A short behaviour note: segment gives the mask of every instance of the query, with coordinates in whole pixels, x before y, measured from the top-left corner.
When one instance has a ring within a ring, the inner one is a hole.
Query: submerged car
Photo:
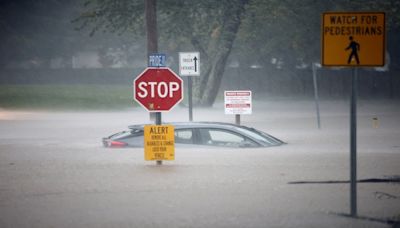
[[[268,134],[250,127],[226,123],[210,122],[180,122],[175,123],[168,123],[168,125],[173,125],[175,129],[175,146],[206,146],[229,147],[245,148],[278,146],[286,143]],[[128,127],[128,130],[117,133],[103,139],[102,141],[104,146],[113,148],[132,147],[144,147],[144,124],[142,125],[132,125]]]

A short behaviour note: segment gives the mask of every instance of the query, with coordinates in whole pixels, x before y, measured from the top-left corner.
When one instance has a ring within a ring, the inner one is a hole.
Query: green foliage
[[[193,48],[202,51],[203,57],[208,56],[207,48],[218,33],[222,23],[225,12],[239,1],[220,0],[222,1],[204,0],[205,1],[186,0],[163,0],[157,2],[157,17],[159,41],[165,44],[170,44],[177,49],[178,47]],[[73,22],[78,25],[78,29],[91,28],[91,36],[100,31],[106,31],[119,34],[128,33],[135,36],[134,38],[145,36],[144,20],[145,8],[143,0],[88,0],[85,4],[85,11]]]
[[[0,108],[14,108],[49,109],[77,109],[81,110],[102,109],[112,109],[129,108],[134,106],[131,87],[127,86],[119,86],[87,85],[65,85],[61,86],[51,85],[0,85]]]
[[[319,60],[320,22],[322,13],[328,11],[385,11],[387,16],[387,27],[389,40],[393,40],[400,27],[400,1],[396,0],[337,0],[333,1],[323,0],[219,0],[157,0],[157,11],[160,48],[172,51],[189,50],[201,50],[203,63],[223,45],[217,42],[221,35],[232,36],[237,35],[227,33],[223,23],[227,16],[233,16],[232,9],[239,5],[245,5],[246,13],[241,19],[241,25],[235,47],[236,53],[242,61],[254,62],[251,58],[268,62],[271,57],[284,58],[286,63],[294,63],[301,59],[306,62]],[[129,45],[133,43],[143,42],[145,36],[144,19],[144,0],[16,0],[12,1],[0,1],[0,53],[0,65],[5,62],[12,61],[34,60],[38,58],[48,60],[55,57],[69,57],[79,50],[97,50],[103,47]],[[102,34],[93,38],[85,37],[86,33],[92,34],[97,33]],[[74,28],[79,29],[81,33],[76,32]]]
[[[284,64],[283,68],[295,74],[296,70],[295,65],[319,61],[320,57],[320,52],[321,17],[322,13],[330,11],[383,11],[387,13],[389,31],[399,27],[399,15],[400,3],[395,0],[378,1],[372,0],[339,0],[335,1],[315,0],[298,0],[294,1],[284,0],[223,0],[219,1],[207,0],[202,1],[190,0],[158,0],[157,5],[157,14],[159,41],[164,44],[175,47],[173,51],[194,50],[201,52],[203,68],[200,82],[195,81],[197,87],[196,98],[201,99],[208,96],[209,102],[215,94],[215,85],[219,86],[223,71],[219,67],[224,68],[226,61],[225,57],[231,53],[232,47],[231,42],[236,39],[234,54],[241,64],[256,63],[268,67],[273,57]],[[123,32],[130,31],[138,35],[144,35],[143,30],[144,0],[88,0],[89,9],[81,18],[86,26],[92,24],[94,32],[103,29],[115,32]],[[245,6],[245,14],[237,13],[237,10]],[[239,33],[234,26],[240,25]]]
[[[0,31],[2,35],[0,37],[0,67],[5,66],[11,63],[15,63],[27,67],[39,67],[48,68],[51,60],[58,57],[65,58],[66,64],[71,65],[71,59],[73,55],[80,51],[91,51],[104,48],[128,46],[137,41],[129,37],[108,33],[94,38],[87,35],[88,31],[85,29],[78,31],[75,29],[79,23],[71,23],[73,19],[78,17],[82,9],[83,4],[81,0],[14,0],[12,1],[0,1]]]
[[[74,3],[59,0],[45,1],[39,1],[29,0],[25,1],[19,0],[13,1],[2,1],[0,7],[0,31],[2,35],[0,37],[0,51],[2,54],[0,57],[1,62],[12,60],[18,61],[39,58],[48,59],[55,56],[62,56],[61,52],[66,55],[70,54],[73,49],[73,44],[70,39],[74,32],[67,16],[75,9]]]
[[[201,52],[203,75],[200,82],[194,81],[197,88],[195,95],[201,103],[208,105],[212,104],[218,91],[222,76],[224,71],[226,60],[230,53],[241,21],[241,17],[248,0],[222,0],[218,1],[208,0],[201,1],[189,0],[164,0],[162,1],[157,1],[157,11],[158,39],[165,44],[174,44],[175,50],[172,51],[183,50],[187,51],[194,50]],[[131,32],[136,35],[143,35],[143,17],[145,13],[143,0],[89,0],[86,5],[86,11],[76,21],[81,23],[83,27],[88,25],[92,27],[92,34],[100,30],[107,30],[113,32]]]
[[[76,29],[82,29],[88,26],[92,27],[90,34],[91,36],[100,31],[121,34],[128,31],[134,34],[144,34],[144,5],[144,1],[116,0],[117,1],[101,0],[87,0],[84,4],[85,10],[80,16],[72,21],[75,23],[80,25]]]
[[[173,55],[180,51],[201,51],[202,71],[200,93],[209,93],[212,101],[215,91],[214,87],[211,92],[205,89],[218,86],[224,71],[227,56],[231,55],[231,50],[241,66],[256,62],[267,67],[273,57],[285,63],[284,67],[296,71],[295,66],[302,62],[309,63],[320,59],[320,46],[321,13],[331,11],[386,11],[388,49],[391,56],[396,55],[391,65],[399,65],[400,52],[397,35],[400,31],[400,1],[396,0],[375,1],[371,0],[266,0],[157,0],[157,15],[160,50],[167,50]],[[145,9],[144,0],[16,0],[14,1],[1,1],[0,6],[0,42],[0,66],[8,61],[36,60],[35,58],[49,59],[65,55],[69,57],[79,50],[102,50],[106,52],[107,48],[116,46],[125,48],[133,44],[144,44],[145,32],[144,13]],[[100,60],[106,65],[111,65],[107,57]],[[87,32],[94,37],[87,37]],[[239,31],[235,28],[240,24]],[[139,55],[137,50],[135,58]]]

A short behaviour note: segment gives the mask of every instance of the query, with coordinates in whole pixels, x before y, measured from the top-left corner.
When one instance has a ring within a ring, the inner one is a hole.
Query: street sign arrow
[[[194,60],[194,64],[195,70],[193,71],[197,72],[197,57],[196,56],[192,59]]]

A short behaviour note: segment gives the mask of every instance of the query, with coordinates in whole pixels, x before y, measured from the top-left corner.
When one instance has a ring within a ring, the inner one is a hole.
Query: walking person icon
[[[360,51],[360,44],[355,41],[354,40],[352,36],[349,37],[350,42],[349,46],[344,50],[348,50],[351,49],[351,52],[349,56],[347,64],[348,63],[349,65],[353,57],[356,59],[357,64],[361,64],[360,63],[358,55],[358,51]]]

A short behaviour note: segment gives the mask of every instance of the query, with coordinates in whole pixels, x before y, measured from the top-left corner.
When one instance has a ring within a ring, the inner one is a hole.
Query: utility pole
[[[147,58],[151,54],[157,53],[158,51],[158,41],[157,26],[156,5],[156,0],[144,0],[145,2],[145,15],[146,21],[147,43]],[[155,119],[156,123],[157,124],[161,124],[161,115],[160,111],[155,113],[150,113],[150,118],[151,120]]]
[[[145,17],[146,21],[147,43],[147,59],[149,62],[149,58],[150,54],[153,54],[158,52],[158,42],[157,25],[156,4],[156,0],[144,0],[145,2]],[[151,120],[155,119],[155,124],[160,126],[162,122],[161,117],[161,112],[152,113],[151,111],[150,116]],[[162,164],[162,160],[158,160],[156,165],[160,165]]]
[[[147,52],[148,56],[150,54],[157,53],[158,49],[158,42],[157,27],[156,6],[156,0],[144,0],[145,2],[146,25],[147,39]]]

